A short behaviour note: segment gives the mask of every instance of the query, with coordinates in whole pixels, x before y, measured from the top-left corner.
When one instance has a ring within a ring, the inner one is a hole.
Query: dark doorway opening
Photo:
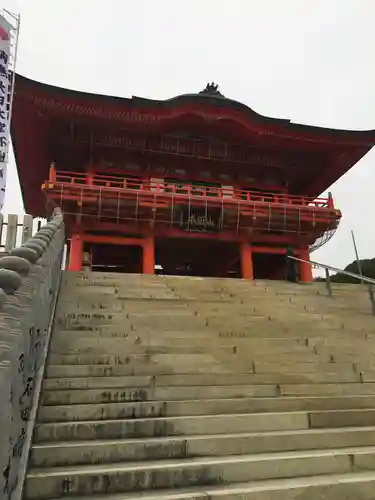
[[[155,260],[159,274],[172,275],[214,277],[225,277],[240,278],[240,261],[239,248],[237,244],[212,240],[198,239],[185,239],[161,239],[156,241],[156,256]]]
[[[286,277],[286,257],[284,254],[268,253],[259,253],[253,252],[253,261],[254,279],[275,280],[284,280]]]
[[[91,244],[89,250],[91,254],[92,270],[100,272],[129,273],[142,273],[142,249],[140,246],[136,246],[101,244]]]

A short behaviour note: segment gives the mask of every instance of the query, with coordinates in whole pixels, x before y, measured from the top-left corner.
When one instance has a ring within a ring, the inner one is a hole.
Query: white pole
[[[358,274],[362,277],[363,276],[361,263],[360,262],[357,246],[355,237],[354,232],[355,231],[351,230],[351,234],[356,258],[358,270]],[[361,284],[363,284],[363,280],[361,278]]]

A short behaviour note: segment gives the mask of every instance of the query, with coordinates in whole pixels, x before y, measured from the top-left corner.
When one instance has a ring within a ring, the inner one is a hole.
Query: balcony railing
[[[254,203],[255,202],[297,206],[334,209],[333,201],[331,197],[323,198],[316,198],[304,196],[300,196],[283,193],[260,192],[255,190],[244,190],[228,187],[216,187],[164,181],[155,181],[148,179],[136,179],[129,177],[120,178],[115,176],[95,175],[91,176],[85,173],[67,172],[58,172],[55,177],[50,179],[48,183],[61,184],[66,185],[68,193],[70,187],[76,187],[84,185],[109,190],[137,190],[137,191],[189,197],[203,197],[216,198],[222,200],[227,200],[232,199],[244,202]]]
[[[239,189],[230,186],[222,187],[200,185],[157,179],[143,179],[128,177],[83,174],[72,172],[56,172],[51,168],[50,178],[43,186],[43,191],[61,207],[66,215],[80,216],[97,220],[97,222],[122,223],[144,223],[148,225],[164,225],[164,228],[181,230],[184,225],[183,221],[198,218],[205,232],[214,219],[216,230],[234,233],[253,231],[257,232],[294,233],[307,235],[310,241],[314,241],[329,231],[335,231],[341,216],[340,212],[334,208],[332,197],[324,198],[316,198],[279,193],[271,193]],[[187,231],[192,230],[189,222]]]

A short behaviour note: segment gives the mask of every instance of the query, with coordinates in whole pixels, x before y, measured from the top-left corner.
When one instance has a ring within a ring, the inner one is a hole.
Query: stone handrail
[[[0,499],[20,499],[27,463],[47,351],[61,273],[65,237],[62,212],[56,208],[52,219],[22,246],[12,249],[8,256],[0,258],[0,419]]]

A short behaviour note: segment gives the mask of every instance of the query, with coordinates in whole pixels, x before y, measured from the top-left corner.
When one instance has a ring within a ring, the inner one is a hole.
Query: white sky
[[[348,129],[375,129],[375,27],[375,0],[53,0],[7,0],[0,4],[22,15],[17,71],[27,77],[54,85],[85,91],[122,96],[135,95],[161,99],[201,90],[208,81],[215,81],[226,96],[245,103],[256,111],[267,116],[287,118],[299,123]],[[375,257],[375,233],[373,224],[375,209],[375,149],[331,188],[338,206],[344,215],[340,228],[329,244],[313,254],[313,258],[340,268],[354,259],[350,230],[354,229],[361,257]],[[23,209],[13,156],[9,165],[5,207],[4,212],[22,213]]]

